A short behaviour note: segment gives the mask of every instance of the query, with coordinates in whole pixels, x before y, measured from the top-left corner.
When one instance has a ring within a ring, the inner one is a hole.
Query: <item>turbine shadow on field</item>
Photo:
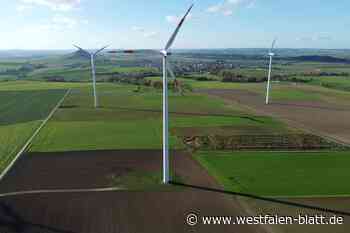
[[[42,230],[47,231],[61,233],[73,233],[75,232],[60,229],[41,224],[37,224],[26,221],[14,210],[14,208],[7,204],[1,203],[0,204],[0,227],[3,227],[11,230],[11,232],[16,232],[20,233],[25,232],[32,232],[33,228],[38,228]]]
[[[350,109],[343,108],[331,107],[317,105],[303,104],[287,103],[283,103],[275,102],[271,104],[273,105],[284,106],[298,107],[307,108],[319,109],[323,110],[336,111],[350,111]]]
[[[169,111],[170,114],[183,115],[194,116],[221,117],[236,117],[249,120],[260,123],[264,123],[264,121],[260,120],[250,116],[240,115],[223,114],[211,113],[197,113],[173,111]],[[115,107],[105,107],[114,109],[131,111],[142,112],[162,113],[162,110],[160,109],[145,109],[135,108]]]
[[[278,199],[259,196],[258,195],[242,193],[238,192],[229,191],[212,188],[204,187],[195,185],[187,184],[171,181],[170,184],[183,187],[199,190],[213,192],[230,195],[235,196],[240,196],[262,201],[275,203],[289,206],[302,208],[314,210],[324,212],[335,214],[337,215],[350,216],[350,212],[340,211],[322,207],[303,204],[294,202],[286,201]]]

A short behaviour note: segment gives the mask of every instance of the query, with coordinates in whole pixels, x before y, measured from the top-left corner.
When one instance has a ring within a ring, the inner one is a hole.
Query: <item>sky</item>
[[[273,39],[277,38],[277,48],[315,48],[338,49],[349,48],[350,27],[350,1],[346,0],[329,1],[319,0],[295,0],[291,1],[267,0],[99,0],[1,0],[0,41],[0,49],[71,49],[73,44],[77,44],[85,48],[98,48],[108,44],[115,49],[157,49],[163,47],[174,30],[179,19],[191,4],[195,4],[192,12],[183,27],[175,43],[174,48],[188,49],[209,48],[264,48],[269,47]]]

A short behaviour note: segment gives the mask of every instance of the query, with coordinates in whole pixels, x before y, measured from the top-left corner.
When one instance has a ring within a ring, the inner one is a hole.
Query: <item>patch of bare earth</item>
[[[347,120],[350,119],[350,108],[345,106],[330,104],[323,101],[272,101],[270,105],[266,105],[264,102],[264,96],[252,92],[241,90],[208,89],[199,91],[216,97],[220,97],[224,99],[229,103],[239,104],[246,107],[250,111],[259,114],[274,116],[284,120],[292,126],[294,126],[312,131],[323,136],[327,136],[350,145],[350,125]]]
[[[111,192],[31,194],[0,198],[0,232],[80,232],[89,233],[104,232],[128,233],[149,232],[175,233],[184,232],[240,232],[244,233],[257,232],[265,232],[260,226],[238,225],[213,225],[209,226],[201,224],[190,228],[185,222],[185,215],[194,212],[200,215],[231,216],[246,215],[236,198],[236,197],[219,193],[183,187],[172,190],[164,191],[115,191]],[[103,151],[81,152],[47,153],[34,153],[23,156],[16,164],[11,171],[0,183],[0,189],[2,193],[7,192],[43,189],[67,189],[108,187],[108,178],[111,173],[121,175],[134,171],[161,171],[161,151],[144,150],[146,151]],[[214,179],[188,154],[178,151],[172,151],[172,166],[176,173],[185,183],[211,188],[219,188]]]
[[[300,223],[305,222],[305,216],[309,216],[309,224],[294,224],[282,225],[282,224],[273,226],[273,230],[276,232],[285,233],[305,233],[303,232],[312,233],[347,233],[350,229],[350,217],[338,214],[338,215],[332,213],[319,211],[317,210],[303,208],[262,201],[251,199],[243,199],[248,204],[250,209],[254,211],[256,214],[273,216],[277,214],[279,216],[290,216],[299,219],[299,215],[301,219]],[[299,198],[295,199],[284,199],[285,201],[312,206],[319,207],[346,212],[350,213],[350,198]],[[329,224],[312,224],[311,218],[317,215],[325,217]],[[335,216],[338,218],[342,218],[343,224],[333,224],[331,218]]]

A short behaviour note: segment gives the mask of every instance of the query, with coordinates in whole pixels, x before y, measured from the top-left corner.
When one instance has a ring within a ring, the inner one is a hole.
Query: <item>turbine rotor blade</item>
[[[169,62],[167,62],[167,70],[172,78],[175,80],[176,80],[176,77],[171,66]]]
[[[270,53],[272,53],[276,43],[277,39],[278,38],[275,38],[272,43],[271,50],[270,48]]]
[[[159,55],[159,50],[131,50],[127,49],[129,50],[117,50],[109,51],[106,53],[119,54],[140,54],[144,55],[142,54],[149,55],[147,54],[152,55]]]
[[[81,52],[89,56],[92,54],[78,46],[73,44],[74,48],[75,47]]]
[[[108,45],[106,46],[105,46],[102,48],[98,50],[94,53],[94,57],[95,56],[99,53],[101,52],[108,47],[110,46]]]
[[[167,43],[164,49],[166,51],[170,50],[169,49],[173,44],[179,31],[180,30],[188,15],[192,9],[194,5],[193,3],[187,11],[183,18],[181,19],[174,32]]]

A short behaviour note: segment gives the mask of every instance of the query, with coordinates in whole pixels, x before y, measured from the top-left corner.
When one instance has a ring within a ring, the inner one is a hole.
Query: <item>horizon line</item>
[[[270,48],[258,47],[238,47],[232,48],[234,47],[228,48],[230,47],[226,48],[176,48],[171,50],[236,50],[241,49],[250,50],[257,49],[262,50],[266,49],[268,50]],[[56,49],[0,49],[0,52],[7,51],[74,51],[77,49],[71,48],[58,48]],[[275,48],[275,50],[350,50],[350,48],[301,48],[303,47],[297,48],[290,48],[286,47],[284,48]],[[159,50],[161,49],[144,48],[141,48],[137,49],[133,49],[136,50]],[[128,49],[118,48],[109,48],[105,50],[126,50]],[[87,48],[87,50],[94,50],[98,48],[96,48]]]

